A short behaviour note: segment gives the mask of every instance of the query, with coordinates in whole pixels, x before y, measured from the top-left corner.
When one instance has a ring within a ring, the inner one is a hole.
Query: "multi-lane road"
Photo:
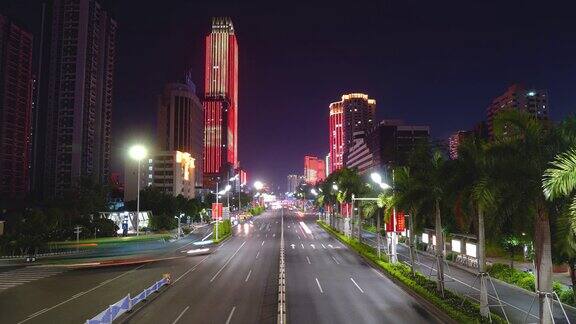
[[[3,323],[80,323],[93,316],[128,293],[137,294],[166,273],[172,273],[172,284],[119,321],[128,323],[276,323],[278,319],[278,307],[280,243],[284,237],[286,274],[286,318],[288,323],[437,323],[441,321],[427,308],[318,227],[313,216],[281,210],[268,212],[234,228],[234,235],[209,255],[189,257],[181,254],[192,241],[200,240],[205,233],[201,233],[163,250],[161,261],[131,266],[46,272],[49,276],[36,278],[0,291],[0,317]],[[23,282],[29,272],[31,277],[38,269],[24,268],[20,270]]]

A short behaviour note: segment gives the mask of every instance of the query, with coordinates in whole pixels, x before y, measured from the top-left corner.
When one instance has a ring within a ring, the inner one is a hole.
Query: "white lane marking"
[[[317,285],[321,293],[323,294],[323,291],[318,279],[319,278],[315,278]]]
[[[306,256],[306,257],[308,264],[311,264],[310,260],[308,256]]]
[[[311,249],[315,249],[315,245],[314,244],[311,244],[309,245],[313,248]]]
[[[326,246],[323,244],[321,244],[324,249],[326,249]]]
[[[350,279],[354,284],[360,291],[361,293],[365,293],[364,292],[360,286],[355,282],[353,278],[350,278]]]
[[[215,275],[211,278],[210,282],[213,282],[214,280],[220,273],[228,264],[232,259],[239,251],[244,245],[245,245],[246,241],[244,241],[241,246],[237,249],[231,257],[229,257],[225,264],[221,267]]]
[[[231,311],[227,319],[226,324],[228,324],[232,321],[231,320],[236,308],[236,306],[234,306]]]
[[[187,306],[179,315],[172,323],[172,324],[176,324],[184,314],[189,308],[191,306]]]
[[[252,270],[250,270],[246,277],[245,282],[247,282],[249,280]]]
[[[331,256],[333,260],[334,260],[336,264],[340,264],[338,260],[333,256]]]
[[[195,271],[197,267],[205,261],[210,255],[204,257],[199,263],[193,266],[193,267],[189,269],[177,278],[174,282],[174,283],[178,282],[178,281],[189,273]]]
[[[268,235],[267,233],[265,237],[266,237],[267,239]]]
[[[332,248],[334,247],[330,244],[328,244],[328,247]]]
[[[272,236],[275,237],[275,233],[274,232]]]
[[[203,238],[202,241],[204,241],[214,233],[212,232],[211,232]]]
[[[256,259],[258,259],[258,258],[260,251],[258,251],[256,255]]]
[[[304,246],[301,242],[301,246],[304,250]]]
[[[291,249],[295,249],[295,244],[292,243],[290,246],[293,248]]]
[[[261,246],[263,246],[265,241],[263,240],[261,244]]]
[[[81,296],[97,289],[103,286],[104,284],[103,285],[102,283],[98,285],[86,291],[85,291],[80,295],[76,297],[70,298],[59,303],[49,308],[46,308],[38,312],[28,316],[28,317],[21,321],[16,324],[20,324],[28,321],[46,312],[61,306]],[[146,265],[146,263],[145,263],[133,269],[123,273],[111,279],[107,282],[110,282],[122,277],[139,269]]]
[[[371,269],[378,275],[383,278],[385,278],[385,276],[377,270],[373,268]]]
[[[298,239],[301,240],[301,238],[298,234]]]

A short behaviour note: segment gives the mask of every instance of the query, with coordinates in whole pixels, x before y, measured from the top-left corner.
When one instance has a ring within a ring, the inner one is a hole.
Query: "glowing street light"
[[[264,186],[264,184],[260,181],[255,181],[254,184],[254,188],[258,191],[262,190]]]
[[[317,197],[318,193],[314,187],[313,189],[312,187],[311,192],[315,197],[316,195]]]
[[[333,182],[332,189],[337,191],[338,190],[338,186],[335,182],[334,184]]]
[[[379,185],[383,190],[391,189],[391,186],[384,182],[382,182],[382,178],[380,174],[376,172],[371,173],[371,177],[372,181]]]
[[[145,146],[137,144],[129,148],[128,154],[132,159],[137,161],[138,166],[137,173],[137,207],[136,220],[135,224],[137,237],[139,235],[139,225],[138,227],[139,220],[140,200],[139,202],[140,184],[140,174],[141,162],[147,155],[147,150]]]

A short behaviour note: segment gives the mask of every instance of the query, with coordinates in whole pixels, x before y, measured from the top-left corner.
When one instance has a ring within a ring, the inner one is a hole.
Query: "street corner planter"
[[[567,264],[563,263],[565,264],[553,265],[553,273],[565,273],[569,272],[569,268],[568,264]]]

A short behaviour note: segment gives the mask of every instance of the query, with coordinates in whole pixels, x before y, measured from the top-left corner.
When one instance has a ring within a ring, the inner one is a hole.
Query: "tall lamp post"
[[[257,191],[259,194],[260,192],[264,187],[264,184],[260,181],[255,181],[254,183],[254,187]],[[260,197],[259,200],[258,205],[260,205]]]
[[[396,217],[396,209],[397,208],[393,207],[392,224],[391,242],[390,255],[391,255],[390,260],[393,263],[397,262],[396,245]],[[393,187],[382,181],[382,177],[379,173],[373,172],[371,176],[372,181],[379,185],[383,190],[393,189]],[[378,238],[380,237],[380,233],[378,233]],[[394,175],[392,175],[393,180],[394,182]]]
[[[147,148],[142,145],[133,145],[129,150],[129,155],[132,159],[137,161],[138,168],[137,171],[137,205],[136,220],[135,224],[137,237],[139,235],[139,228],[138,224],[139,222],[140,200],[139,195],[140,197],[140,174],[141,162],[147,155]]]

